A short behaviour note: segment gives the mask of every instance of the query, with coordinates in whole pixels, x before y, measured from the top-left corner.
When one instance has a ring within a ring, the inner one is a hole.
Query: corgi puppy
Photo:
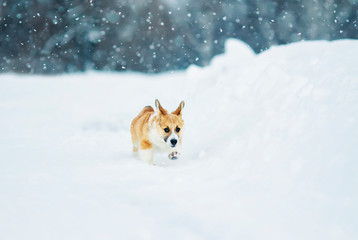
[[[153,165],[153,153],[158,151],[167,152],[170,159],[175,159],[179,157],[182,146],[182,135],[184,123],[182,116],[182,110],[184,107],[184,101],[182,101],[177,109],[171,113],[168,113],[161,105],[157,98],[155,101],[156,112],[151,106],[146,106],[132,121],[130,130],[134,153],[139,153],[139,157],[146,162]]]

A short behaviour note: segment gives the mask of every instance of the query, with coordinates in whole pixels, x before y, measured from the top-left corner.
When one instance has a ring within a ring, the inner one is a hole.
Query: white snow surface
[[[55,76],[0,75],[0,240],[45,239],[219,239],[341,239],[358,239],[358,40],[303,42],[274,48],[255,56],[248,46],[236,40],[228,40],[225,53],[215,58],[208,68],[191,67],[186,72],[155,75],[147,75],[132,73],[90,73]],[[173,111],[183,99],[186,103],[183,113],[185,129],[181,159],[172,162],[164,155],[155,156],[156,167],[149,165],[132,156],[129,127],[131,121],[145,105],[153,105],[157,97],[165,108]]]

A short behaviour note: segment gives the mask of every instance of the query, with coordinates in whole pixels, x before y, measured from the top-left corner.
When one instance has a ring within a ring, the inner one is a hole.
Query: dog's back
[[[140,139],[146,139],[148,138],[148,134],[147,123],[150,117],[154,112],[154,110],[151,106],[147,106],[143,108],[143,109],[133,120],[131,124],[130,132],[131,132],[133,146],[133,151],[136,152],[138,151],[138,146]]]

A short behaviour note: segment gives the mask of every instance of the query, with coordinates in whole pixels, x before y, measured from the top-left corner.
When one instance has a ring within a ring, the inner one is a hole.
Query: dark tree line
[[[233,37],[245,41],[258,53],[267,49],[271,46],[303,40],[323,39],[330,40],[346,38],[358,39],[358,0],[321,0],[294,0],[290,1],[278,0],[239,0],[235,1],[225,0],[221,1],[215,0],[78,0],[0,0],[0,72],[43,73],[58,73],[91,70],[122,71],[128,70],[146,72],[157,72],[187,68],[190,64],[207,65],[213,56],[223,52],[225,39]]]

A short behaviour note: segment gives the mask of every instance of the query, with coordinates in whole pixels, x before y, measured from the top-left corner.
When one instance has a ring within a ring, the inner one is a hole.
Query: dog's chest
[[[149,128],[148,136],[149,140],[153,145],[153,149],[159,151],[163,151],[167,150],[168,146],[167,145],[162,139],[157,132],[154,125]]]

